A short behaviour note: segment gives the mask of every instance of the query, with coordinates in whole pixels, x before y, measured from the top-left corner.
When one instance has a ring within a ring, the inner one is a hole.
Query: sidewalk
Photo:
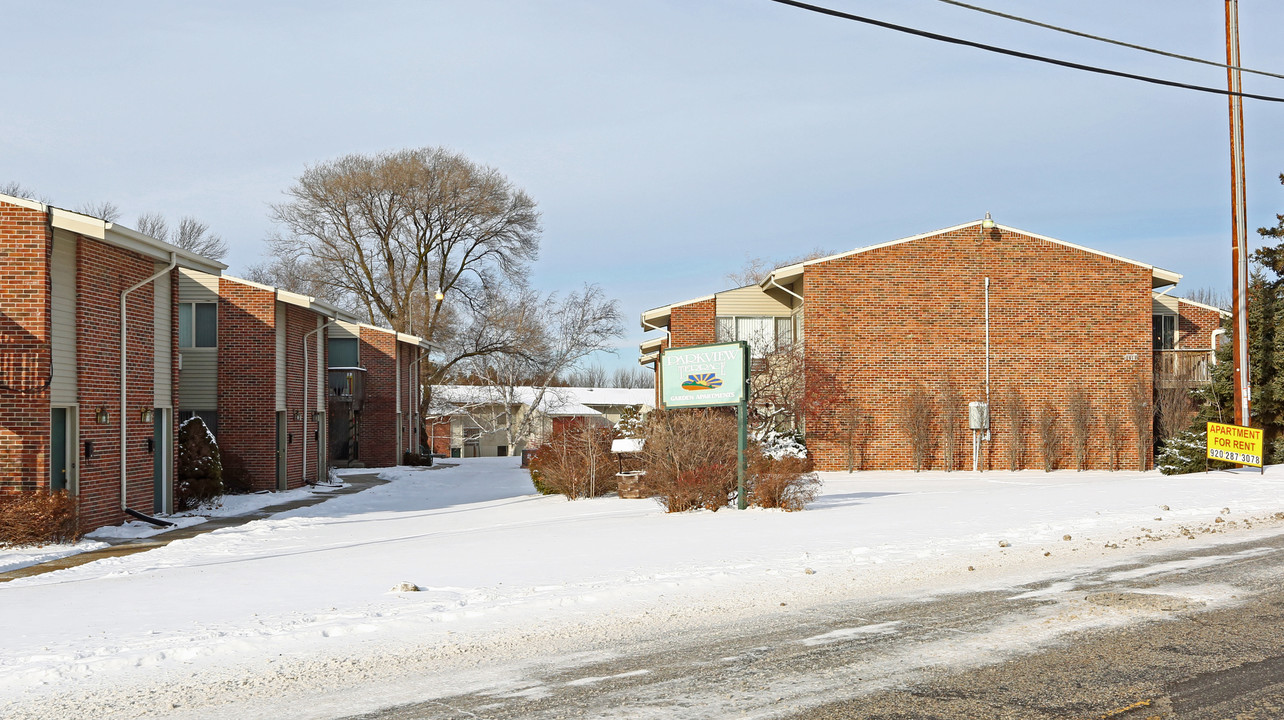
[[[104,539],[109,547],[89,551],[5,572],[0,572],[0,583],[82,565],[104,558],[125,556],[165,546],[177,540],[189,538],[222,528],[238,526],[285,511],[319,504],[335,496],[359,493],[368,488],[389,482],[378,477],[378,468],[369,473],[343,475],[343,479],[347,486],[332,491],[318,492],[310,497],[268,506],[242,515],[222,517],[212,517],[200,524],[175,529],[145,538],[117,539]]]

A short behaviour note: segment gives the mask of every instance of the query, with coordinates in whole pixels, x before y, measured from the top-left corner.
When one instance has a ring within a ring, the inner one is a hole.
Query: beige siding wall
[[[275,308],[275,334],[276,356],[275,360],[276,410],[283,411],[287,409],[286,386],[286,352],[287,346],[286,339],[287,311],[285,303],[277,302]]]
[[[341,321],[337,321],[326,330],[331,338],[348,338],[359,339],[360,333],[360,329],[358,324]]]
[[[194,410],[217,410],[217,348],[184,348],[182,354],[182,368],[179,389],[179,401],[181,409]]]
[[[1179,314],[1179,303],[1178,298],[1161,295],[1152,295],[1152,314],[1164,314],[1175,315]]]
[[[715,297],[715,315],[720,316],[787,316],[791,314],[791,305],[777,296],[789,297],[780,291],[765,292],[756,285],[718,293]]]
[[[51,270],[52,298],[52,340],[51,403],[55,406],[76,404],[78,395],[77,378],[76,319],[76,262],[77,240],[75,235],[62,230],[54,230]]]
[[[167,273],[157,278],[153,283],[155,329],[154,336],[154,408],[168,408],[172,406],[172,353],[173,329],[172,322],[174,310],[171,291],[171,275]],[[168,264],[156,263],[156,271],[162,271]]]
[[[219,277],[193,270],[179,268],[179,302],[217,302],[219,298]]]

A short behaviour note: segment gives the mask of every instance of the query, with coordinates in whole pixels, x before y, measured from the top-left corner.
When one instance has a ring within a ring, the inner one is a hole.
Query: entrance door
[[[69,485],[69,455],[68,450],[70,442],[69,413],[67,408],[56,407],[51,409],[50,481],[50,491],[67,490]]]
[[[153,513],[167,513],[167,502],[170,493],[169,472],[169,450],[171,446],[170,437],[170,409],[162,408],[155,408],[153,413],[154,417],[153,440],[154,476],[153,491]]]
[[[287,439],[286,411],[277,411],[276,416],[276,471],[277,487],[280,492],[288,489],[286,441]]]

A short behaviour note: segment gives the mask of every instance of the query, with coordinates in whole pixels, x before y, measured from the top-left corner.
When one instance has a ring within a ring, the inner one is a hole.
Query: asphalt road
[[[900,720],[1122,718],[1265,720],[1284,717],[1284,534],[1210,549],[1176,550],[1131,564],[1059,578],[1020,588],[869,603],[844,603],[760,617],[682,637],[662,638],[570,663],[564,657],[523,669],[520,681],[482,692],[443,697],[358,716],[361,720],[567,718],[763,718]],[[424,677],[425,697],[433,697],[433,677]]]

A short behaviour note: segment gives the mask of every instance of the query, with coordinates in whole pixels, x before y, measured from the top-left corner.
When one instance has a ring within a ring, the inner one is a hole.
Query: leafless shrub
[[[844,444],[846,468],[849,473],[858,470],[863,470],[865,466],[868,452],[868,446],[873,434],[873,421],[871,417],[862,414],[862,408],[856,400],[848,400],[843,406],[843,412],[840,418],[840,427]]]
[[[1061,450],[1061,441],[1058,425],[1058,414],[1051,404],[1044,404],[1037,420],[1037,426],[1040,454],[1045,472],[1050,472],[1055,469]]]
[[[1091,428],[1091,404],[1086,391],[1082,386],[1076,386],[1072,391],[1068,401],[1067,412],[1071,434],[1071,448],[1073,460],[1077,471],[1082,471],[1087,469],[1089,450],[1088,446]]]
[[[1001,401],[1003,413],[1006,415],[1009,429],[1009,440],[1006,446],[1006,452],[1009,469],[1013,472],[1023,468],[1025,460],[1025,438],[1028,410],[1023,397],[1017,388],[1013,387],[1004,394]]]
[[[611,428],[580,421],[556,426],[546,443],[539,448],[530,464],[532,477],[539,491],[548,494],[561,494],[570,499],[598,496],[615,490],[615,474],[618,467],[611,457],[610,446],[614,434]]]
[[[959,432],[959,417],[958,412],[963,406],[963,397],[956,383],[952,379],[942,382],[939,391],[941,400],[940,433],[941,437],[943,469],[948,472],[957,469]]]
[[[714,409],[699,410],[655,410],[648,415],[644,435],[645,442],[639,458],[643,470],[647,489],[656,496],[667,512],[679,512],[700,508],[716,511],[727,504],[737,489],[737,427],[733,414]]]
[[[1159,441],[1166,442],[1189,427],[1196,413],[1187,384],[1189,372],[1172,378],[1170,382],[1166,382],[1155,390],[1155,414],[1157,421]]]
[[[1154,411],[1152,400],[1151,389],[1140,375],[1128,386],[1128,406],[1129,418],[1134,428],[1138,460],[1138,469],[1142,471],[1147,470],[1147,460],[1153,444],[1153,427]]]
[[[11,492],[0,494],[0,547],[39,545],[74,542],[80,538],[76,499],[64,491],[51,492],[41,491]]]
[[[749,464],[748,493],[749,504],[765,508],[778,508],[788,511],[804,510],[805,504],[815,499],[821,484],[818,477],[812,470],[812,464],[809,458],[787,457],[776,459],[754,452]]]
[[[1117,471],[1119,467],[1119,458],[1124,440],[1124,430],[1122,420],[1115,414],[1111,412],[1104,417],[1105,437],[1110,459],[1111,471]]]
[[[932,402],[928,390],[921,384],[917,384],[908,390],[902,401],[900,409],[900,420],[902,429],[909,440],[913,465],[916,472],[921,471],[924,467],[932,448]]]

